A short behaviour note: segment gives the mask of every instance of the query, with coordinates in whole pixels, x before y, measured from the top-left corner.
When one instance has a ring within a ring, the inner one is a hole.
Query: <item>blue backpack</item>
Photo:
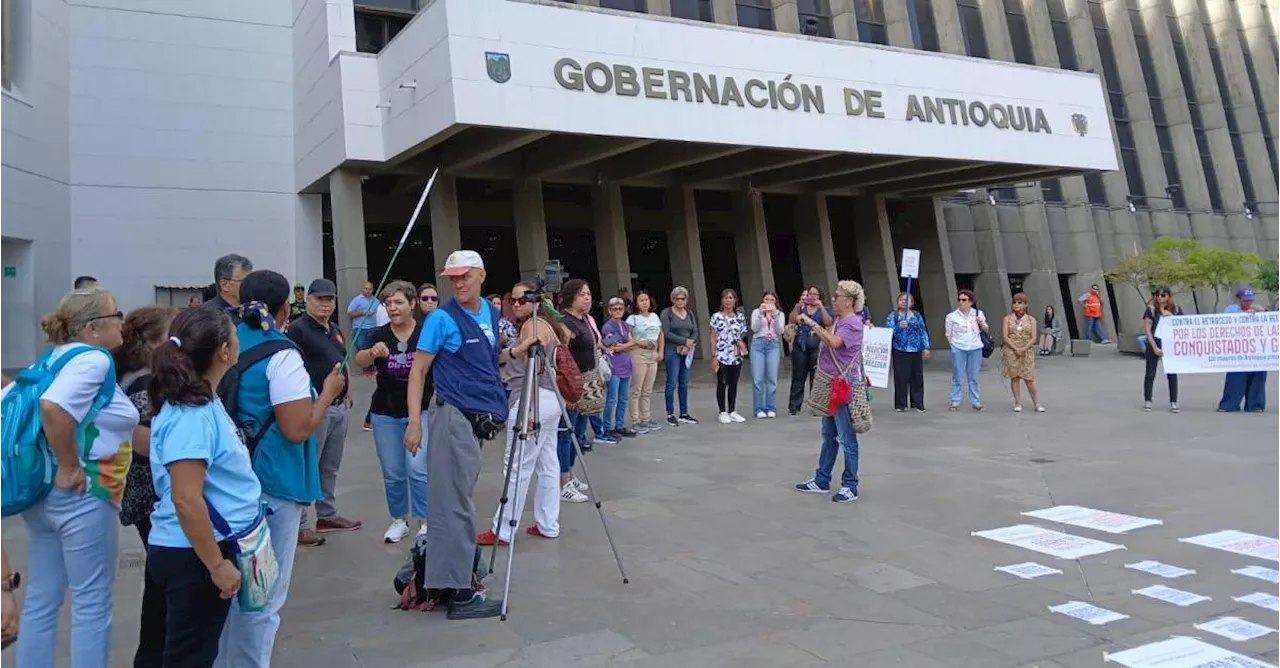
[[[85,430],[91,426],[99,411],[113,399],[116,387],[114,360],[107,350],[85,345],[73,348],[51,363],[53,348],[45,352],[34,364],[17,375],[0,405],[0,478],[1,516],[6,517],[22,512],[42,500],[52,488],[57,469],[57,463],[42,428],[40,402],[41,397],[68,362],[84,353],[95,351],[106,354],[110,363],[108,373],[89,411],[76,429],[77,444],[85,442]]]

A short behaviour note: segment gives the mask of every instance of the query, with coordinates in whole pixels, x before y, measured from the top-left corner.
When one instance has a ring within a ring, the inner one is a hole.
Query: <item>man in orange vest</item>
[[[1093,284],[1088,292],[1081,295],[1078,300],[1082,303],[1086,323],[1085,338],[1094,342],[1094,333],[1097,337],[1097,342],[1105,344],[1112,342],[1105,337],[1105,333],[1101,324],[1101,319],[1103,314],[1100,290],[1098,284]]]

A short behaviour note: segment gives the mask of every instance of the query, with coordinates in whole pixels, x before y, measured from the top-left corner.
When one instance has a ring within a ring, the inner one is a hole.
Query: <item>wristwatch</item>
[[[21,574],[15,571],[0,582],[0,591],[6,592],[6,593],[15,591],[21,585]]]

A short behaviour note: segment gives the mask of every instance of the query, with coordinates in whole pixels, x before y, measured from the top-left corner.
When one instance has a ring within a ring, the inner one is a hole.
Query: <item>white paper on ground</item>
[[[1237,617],[1224,617],[1195,625],[1195,628],[1227,638],[1234,641],[1244,641],[1265,636],[1276,631],[1271,629]]]
[[[1111,622],[1129,618],[1128,616],[1084,602],[1076,601],[1070,601],[1064,604],[1048,607],[1050,611],[1076,618],[1093,625],[1103,625]]]
[[[1190,637],[1175,637],[1168,640],[1149,644],[1112,654],[1104,653],[1104,660],[1117,663],[1128,668],[1277,668],[1274,666]]]
[[[1074,559],[1125,548],[1121,545],[1076,536],[1031,525],[1012,525],[1012,526],[977,532],[973,532],[972,535],[1011,545],[1028,549],[1059,558]]]
[[[1022,563],[995,567],[994,571],[1001,571],[1023,579],[1033,579],[1039,577],[1056,574],[1063,574],[1061,570],[1049,567],[1033,562],[1026,562]]]
[[[1175,579],[1183,576],[1195,574],[1195,570],[1187,569],[1174,566],[1151,560],[1146,560],[1132,564],[1126,564],[1125,568],[1141,571],[1154,575],[1166,578]]]
[[[1273,583],[1280,583],[1280,571],[1260,566],[1248,566],[1248,567],[1232,570],[1232,573],[1266,581]]]
[[[1280,561],[1280,542],[1275,538],[1268,537],[1235,530],[1225,530],[1189,538],[1179,539],[1179,541],[1230,552],[1259,559],[1274,561]]]
[[[1101,510],[1069,505],[1063,505],[1050,508],[1021,513],[1026,516],[1095,530],[1113,534],[1122,534],[1135,529],[1162,524],[1160,520],[1144,518]]]
[[[1209,597],[1161,585],[1154,585],[1138,590],[1132,590],[1131,594],[1145,596],[1183,607],[1213,599]]]
[[[1238,602],[1247,603],[1273,611],[1280,612],[1280,598],[1274,595],[1260,592],[1256,592],[1245,596],[1235,597],[1232,599]]]

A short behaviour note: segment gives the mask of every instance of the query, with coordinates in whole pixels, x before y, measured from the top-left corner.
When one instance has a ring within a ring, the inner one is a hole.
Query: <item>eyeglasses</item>
[[[101,315],[89,318],[86,322],[90,322],[89,323],[104,319],[117,318],[123,320],[125,316],[122,312],[116,310],[116,312],[108,314]]]
[[[960,302],[966,302],[970,301],[968,297],[959,297],[958,300]]]
[[[618,310],[623,310],[625,306],[619,305],[609,306],[609,311]]]
[[[421,300],[427,302],[439,302],[439,295],[432,295],[424,294],[419,296]]]
[[[675,301],[683,301],[687,300],[687,297],[683,296],[677,296],[672,299]]]

